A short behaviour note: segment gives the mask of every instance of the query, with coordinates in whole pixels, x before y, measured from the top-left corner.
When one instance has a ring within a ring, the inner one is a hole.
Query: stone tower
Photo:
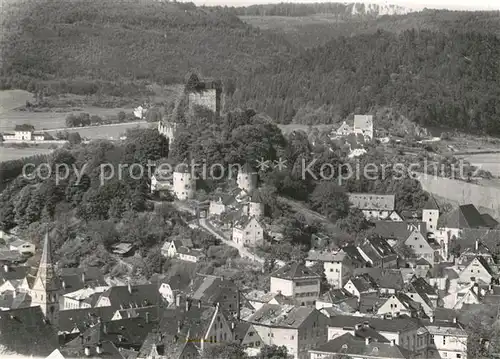
[[[258,179],[257,170],[253,169],[248,163],[241,167],[241,169],[238,173],[237,178],[237,184],[240,189],[250,193],[256,189],[257,189]]]
[[[168,145],[170,150],[175,137],[175,133],[177,129],[178,125],[176,122],[170,121],[166,121],[162,119],[158,123],[158,132],[162,135],[168,139],[169,143]]]
[[[259,218],[264,216],[264,210],[265,208],[264,204],[254,198],[253,198],[248,202],[247,207],[247,215],[250,217],[254,217]]]
[[[32,300],[32,306],[40,306],[43,313],[52,325],[57,326],[59,317],[59,297],[61,289],[61,283],[55,271],[54,264],[52,263],[51,248],[48,232],[45,236],[43,250],[35,281],[30,291],[30,293]]]
[[[176,197],[180,200],[185,200],[194,198],[196,190],[196,179],[190,168],[187,164],[181,164],[176,166],[173,175],[173,191]]]
[[[436,232],[437,230],[440,211],[437,203],[432,194],[428,201],[423,208],[422,213],[422,221],[426,223],[427,231],[430,232]]]

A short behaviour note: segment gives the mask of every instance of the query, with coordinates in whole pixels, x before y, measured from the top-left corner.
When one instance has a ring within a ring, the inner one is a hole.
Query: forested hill
[[[344,118],[351,112],[365,113],[377,106],[388,106],[400,110],[410,118],[423,125],[449,126],[470,131],[486,131],[491,134],[500,135],[500,39],[496,36],[477,33],[419,31],[409,30],[399,34],[386,32],[335,39],[325,46],[312,49],[291,60],[284,59],[240,80],[239,88],[232,99],[235,104],[245,104],[259,111],[264,111],[282,123],[328,123]]]
[[[5,34],[2,46],[2,74],[11,78],[15,76],[26,76],[32,79],[73,79],[77,77],[89,80],[95,79],[113,81],[147,80],[162,83],[179,82],[188,70],[194,69],[214,77],[227,77],[257,68],[268,62],[275,55],[289,52],[291,46],[281,37],[266,34],[242,22],[231,12],[218,9],[197,7],[190,3],[179,3],[127,0],[123,1],[105,0],[39,0],[22,2],[11,5],[5,10],[9,15],[4,17],[3,29]]]

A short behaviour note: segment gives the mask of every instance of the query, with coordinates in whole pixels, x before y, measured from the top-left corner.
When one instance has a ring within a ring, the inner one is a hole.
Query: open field
[[[9,90],[5,91],[0,91],[0,114],[10,111],[25,105],[27,101],[32,101],[34,97],[31,93],[23,90]]]
[[[24,148],[6,147],[0,146],[0,162],[19,159],[35,155],[42,154],[50,154],[53,150],[46,147],[40,147],[40,146]]]
[[[473,165],[479,167],[484,170],[491,172],[495,176],[500,177],[500,153],[493,153],[489,154],[483,154],[467,155],[462,157]]]
[[[280,29],[284,31],[299,31],[301,26],[322,24],[345,23],[345,21],[337,18],[335,15],[329,14],[315,14],[313,15],[296,17],[282,16],[238,16],[242,21],[256,27],[258,27],[264,30],[273,29]]]
[[[114,140],[119,139],[120,136],[125,133],[127,129],[152,127],[156,128],[158,123],[152,123],[144,121],[137,121],[137,122],[114,124],[111,125],[93,126],[78,128],[71,128],[67,129],[63,128],[48,130],[47,132],[52,135],[57,131],[78,132],[82,138],[87,138],[91,140],[98,139],[105,139]]]

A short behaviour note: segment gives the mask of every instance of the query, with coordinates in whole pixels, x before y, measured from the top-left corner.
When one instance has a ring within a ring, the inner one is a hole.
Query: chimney
[[[103,332],[105,334],[107,334],[107,325],[104,321],[102,324]]]
[[[369,345],[371,341],[371,337],[366,337],[365,340],[365,345]]]
[[[478,251],[479,247],[479,242],[477,239],[475,242],[475,251]]]
[[[82,271],[81,278],[82,283],[85,283],[85,273],[83,272]]]
[[[3,266],[4,272],[9,272],[9,268],[8,264],[4,264]]]
[[[355,324],[355,329],[354,327],[355,331],[361,330],[360,329],[362,328],[362,324]]]
[[[189,298],[186,298],[185,306],[185,310],[188,311],[189,311],[191,305],[190,300]]]
[[[365,321],[363,324],[364,329],[365,328],[369,328],[370,327],[369,322]]]
[[[433,323],[434,321],[434,315],[431,315],[430,318],[430,323]]]
[[[15,289],[13,292],[13,298],[16,298],[17,292]]]
[[[478,283],[474,283],[473,288],[473,292],[477,295],[479,295],[479,287]]]
[[[62,284],[63,289],[67,288],[66,287],[66,285],[65,281],[62,281],[61,286]]]
[[[96,346],[96,350],[97,354],[102,354],[103,350],[102,351],[102,347],[100,343],[99,342]]]
[[[391,339],[390,344],[390,346],[395,346],[395,340],[393,339]]]
[[[180,333],[181,331],[181,323],[182,322],[178,321],[177,326],[177,332]]]
[[[150,321],[150,314],[151,313],[147,312],[145,314],[145,319],[146,323],[149,323]]]
[[[85,347],[84,351],[85,355],[86,356],[90,356],[90,349],[89,347]]]
[[[129,281],[128,284],[127,283],[129,293],[132,294],[132,287]]]
[[[457,319],[455,316],[453,319],[453,323],[457,324],[455,323],[457,323]]]
[[[233,330],[234,332],[235,327],[235,323],[233,322],[231,322],[231,330]]]
[[[175,297],[175,299],[176,307],[180,307],[181,295],[179,294],[178,293]]]

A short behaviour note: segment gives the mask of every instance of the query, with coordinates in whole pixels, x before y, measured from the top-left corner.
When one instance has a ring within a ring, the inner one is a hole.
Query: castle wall
[[[221,90],[213,89],[209,89],[199,92],[192,92],[188,94],[188,102],[190,107],[197,105],[205,107],[216,113],[218,115],[220,115],[222,104],[222,94]]]

